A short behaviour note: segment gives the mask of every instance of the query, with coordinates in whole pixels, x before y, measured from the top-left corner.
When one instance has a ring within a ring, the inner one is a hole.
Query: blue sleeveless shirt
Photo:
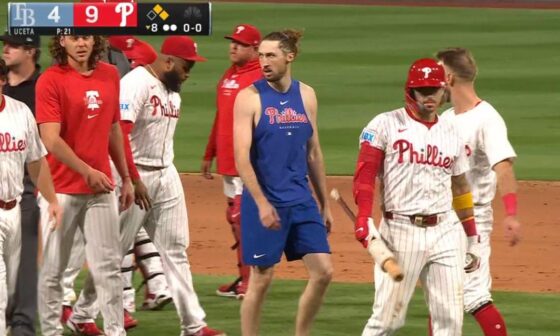
[[[268,201],[275,206],[291,206],[311,199],[312,195],[307,176],[308,172],[307,157],[307,143],[313,133],[313,128],[306,114],[300,90],[300,81],[292,80],[289,90],[285,93],[279,92],[272,88],[264,78],[253,84],[259,92],[261,104],[261,117],[253,132],[253,141],[250,153],[251,162],[261,188]]]

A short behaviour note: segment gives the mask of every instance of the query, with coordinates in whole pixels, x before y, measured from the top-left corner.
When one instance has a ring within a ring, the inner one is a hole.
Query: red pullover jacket
[[[204,160],[211,160],[217,156],[217,170],[218,174],[232,176],[239,176],[235,166],[233,142],[233,111],[235,99],[240,90],[244,89],[263,77],[258,58],[250,61],[241,67],[234,65],[228,68],[218,83],[217,88],[217,109],[212,130],[209,137],[204,157]]]

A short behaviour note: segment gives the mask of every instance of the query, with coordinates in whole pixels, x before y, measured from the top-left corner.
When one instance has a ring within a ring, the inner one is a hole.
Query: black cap
[[[6,32],[4,35],[0,36],[0,41],[3,41],[10,44],[21,46],[27,46],[35,48],[39,48],[40,46],[40,37],[37,35],[10,35]]]

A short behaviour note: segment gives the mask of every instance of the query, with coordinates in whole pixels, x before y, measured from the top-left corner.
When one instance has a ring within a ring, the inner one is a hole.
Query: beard
[[[176,71],[172,70],[171,71],[165,72],[163,74],[162,82],[166,88],[168,90],[179,93],[181,89],[182,80],[180,79],[179,75]]]

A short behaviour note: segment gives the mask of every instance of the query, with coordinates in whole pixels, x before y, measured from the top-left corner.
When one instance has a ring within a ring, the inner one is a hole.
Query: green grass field
[[[355,284],[333,283],[330,288],[325,303],[316,320],[313,335],[324,336],[359,335],[371,313],[371,307],[373,300],[373,286],[368,284]],[[495,293],[495,300],[506,320],[510,336],[527,336],[531,335],[546,336],[558,335],[560,328],[560,317],[557,313],[560,300],[559,295],[542,294],[503,293]],[[272,286],[264,308],[261,336],[282,336],[293,335],[293,325],[299,294],[306,282],[290,280],[276,280]],[[231,276],[226,278],[205,276],[196,276],[194,282],[200,300],[207,314],[207,321],[212,327],[221,329],[227,332],[229,336],[240,336],[239,317],[239,301],[215,296],[214,292],[218,285],[231,280]],[[140,321],[140,326],[129,334],[137,336],[160,335],[179,335],[178,319],[171,304],[162,311],[156,312],[138,312],[134,315]],[[396,334],[400,336],[426,335],[427,317],[427,310],[424,303],[422,292],[419,288],[410,303],[406,325]],[[464,336],[477,336],[482,335],[472,317],[465,315]],[[141,294],[137,298],[137,304],[141,306],[142,298]]]
[[[523,179],[558,180],[559,174],[560,115],[556,111],[560,103],[558,80],[560,73],[558,49],[560,25],[559,10],[480,9],[343,6],[214,3],[213,8],[213,36],[197,38],[200,53],[208,58],[209,62],[197,64],[190,79],[183,87],[182,115],[176,137],[176,164],[181,171],[198,171],[215,110],[215,83],[228,65],[227,54],[228,42],[222,38],[238,23],[250,22],[260,27],[264,33],[288,27],[305,29],[301,55],[294,65],[294,76],[315,87],[320,103],[319,125],[328,174],[352,174],[357,148],[357,137],[367,122],[378,113],[403,106],[403,85],[408,67],[414,59],[433,55],[439,49],[450,46],[465,46],[472,50],[478,61],[480,72],[478,83],[479,94],[490,102],[501,112],[509,127],[510,138],[519,156],[516,166],[517,175]],[[160,45],[163,37],[147,38],[157,49]],[[0,26],[4,26],[6,7],[0,9]],[[43,66],[50,63],[46,55],[42,59]]]

